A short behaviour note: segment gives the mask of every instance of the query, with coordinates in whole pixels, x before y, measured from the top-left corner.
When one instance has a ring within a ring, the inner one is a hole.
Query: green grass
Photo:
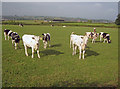
[[[4,21],[1,23],[6,24],[17,25],[18,23],[22,23],[28,25],[49,25],[54,24],[56,26],[64,26],[62,25],[71,26],[78,26],[91,27],[102,27],[115,28],[119,27],[119,26],[113,23],[92,23],[84,22],[86,23],[80,22],[45,22],[40,20],[34,21],[36,20],[19,20],[11,21],[13,20],[9,21]]]
[[[18,26],[10,25],[3,25],[3,26],[2,30],[6,28],[16,32],[22,37],[23,34],[28,34],[41,35],[43,33],[49,32],[51,35],[51,46],[46,49],[43,48],[43,44],[41,40],[40,43],[40,53],[41,59],[37,58],[37,53],[35,53],[35,55],[33,59],[31,57],[31,49],[28,49],[28,51],[29,57],[25,56],[24,49],[24,47],[21,40],[20,45],[21,49],[19,49],[15,50],[12,46],[11,40],[4,40],[4,36],[2,34],[2,82],[3,82],[2,86],[5,87],[62,87],[87,87],[96,86],[94,87],[117,86],[118,84],[118,29],[116,28],[96,28],[96,31],[99,32],[103,31],[105,32],[109,32],[111,37],[112,43],[110,44],[104,43],[100,43],[98,38],[97,41],[99,41],[93,44],[91,43],[91,39],[89,39],[88,45],[86,49],[85,60],[81,59],[80,61],[78,58],[79,54],[77,49],[77,55],[72,56],[72,49],[70,49],[69,42],[69,38],[72,31],[73,31],[77,34],[79,34],[84,35],[86,31],[93,31],[93,27],[68,27],[64,28],[60,26],[51,27],[49,26],[40,26],[28,25],[30,26],[24,25],[26,26],[22,28]]]

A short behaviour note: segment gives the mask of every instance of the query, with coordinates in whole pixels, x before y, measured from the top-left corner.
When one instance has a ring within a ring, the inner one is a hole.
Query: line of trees
[[[119,13],[115,22],[116,25],[120,25],[120,15]]]

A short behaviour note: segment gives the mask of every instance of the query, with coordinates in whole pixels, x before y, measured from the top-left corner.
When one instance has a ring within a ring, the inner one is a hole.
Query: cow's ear
[[[81,37],[82,39],[84,38],[82,37]]]
[[[42,35],[44,35],[43,33]]]
[[[35,39],[33,36],[32,39]]]

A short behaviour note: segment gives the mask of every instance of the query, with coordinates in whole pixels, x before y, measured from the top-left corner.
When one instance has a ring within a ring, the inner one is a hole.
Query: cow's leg
[[[75,46],[75,53],[73,54],[76,54],[77,46]]]
[[[100,43],[102,41],[102,37],[100,35]]]
[[[81,46],[79,46],[79,59],[81,59],[81,50],[82,52]]]
[[[107,38],[107,43],[109,43],[109,40]]]
[[[20,42],[18,42],[18,46],[20,49]]]
[[[71,44],[72,42],[70,38],[70,40],[70,47],[71,49]]]
[[[8,36],[8,41],[9,39],[9,34]]]
[[[105,38],[103,43],[105,43],[106,39]]]
[[[39,59],[40,57],[39,52],[39,48],[37,51],[38,57]]]
[[[74,55],[75,47],[75,45],[73,45],[73,51],[72,55]]]
[[[46,40],[46,49],[47,47],[48,42]]]
[[[46,48],[46,42],[43,42],[44,46],[45,50]]]
[[[14,44],[14,40],[12,40],[12,46]]]
[[[94,39],[92,39],[92,43],[94,43]]]
[[[34,56],[34,48],[32,46],[32,59]]]
[[[71,42],[71,47],[75,46],[74,45],[72,41]]]
[[[6,41],[6,33],[4,31],[4,35]]]
[[[85,50],[83,50],[83,60],[84,58]]]
[[[15,49],[17,49],[17,43],[15,41]]]
[[[44,43],[44,47],[46,50],[47,46],[47,42]]]
[[[27,47],[24,43],[25,51],[26,56],[28,56],[27,49]]]
[[[51,45],[50,44],[50,40],[49,43],[49,48]]]

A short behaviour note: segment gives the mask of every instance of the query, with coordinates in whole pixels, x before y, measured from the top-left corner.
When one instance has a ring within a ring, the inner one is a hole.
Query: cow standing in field
[[[53,23],[51,26],[52,27],[54,27]]]
[[[87,45],[88,37],[89,36],[80,36],[71,34],[72,43],[73,49],[73,51],[72,55],[75,55],[76,54],[76,50],[78,46],[79,52],[79,59],[81,59],[81,54],[83,50],[83,57],[82,57],[84,60],[85,49]]]
[[[20,28],[21,27],[25,26],[23,24],[19,24]]]
[[[70,36],[70,48],[73,47],[73,40],[74,40],[76,36],[80,37],[84,37],[82,35],[78,35],[74,34],[74,32],[72,32]]]
[[[95,43],[95,40],[99,37],[99,33],[96,33],[94,28],[94,32],[86,32],[85,35],[92,39],[92,43]]]
[[[27,47],[31,47],[32,49],[32,59],[34,56],[34,49],[37,50],[38,58],[40,58],[39,51],[39,44],[40,46],[39,40],[42,38],[40,36],[30,35],[25,34],[25,35],[22,36],[23,43],[25,48],[25,52],[26,56],[28,56],[27,49]]]
[[[65,27],[67,26],[62,26]]]
[[[19,47],[20,37],[16,32],[14,32],[11,34],[12,42],[12,46],[15,42],[15,49],[17,49],[17,43]]]
[[[92,37],[94,34],[94,32],[85,32],[85,35],[90,38],[92,38]]]
[[[46,50],[47,47],[48,42],[49,44],[49,48],[50,46],[50,33],[44,33],[42,34],[43,36],[43,41],[44,47]]]
[[[8,36],[8,40],[9,40],[9,36],[10,38],[13,32],[11,30],[5,29],[4,32],[4,36],[6,41],[6,36]]]
[[[6,35],[7,37],[10,30],[6,29],[4,31],[4,36],[6,41]],[[9,40],[9,39],[8,38],[8,40]]]
[[[99,37],[99,33],[94,33],[92,37],[92,43],[95,43],[95,40]]]
[[[103,37],[104,41],[103,40],[104,44],[106,40],[108,42],[106,43],[111,43],[110,36],[108,33],[101,32],[99,33],[100,37],[100,42],[101,42]]]

